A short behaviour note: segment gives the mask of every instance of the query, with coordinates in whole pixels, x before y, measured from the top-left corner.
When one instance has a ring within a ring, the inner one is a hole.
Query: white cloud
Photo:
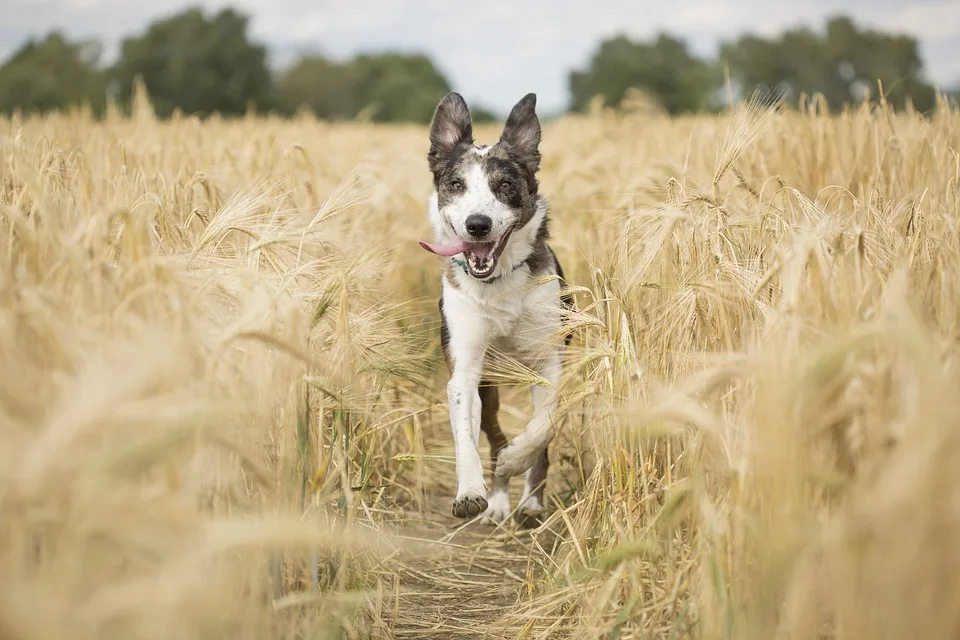
[[[900,8],[881,22],[886,28],[902,32],[919,33],[926,39],[943,39],[960,35],[960,4],[953,0],[943,0],[936,2],[914,3]]]

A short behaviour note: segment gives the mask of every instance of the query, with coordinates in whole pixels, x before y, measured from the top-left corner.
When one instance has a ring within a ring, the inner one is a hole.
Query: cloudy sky
[[[439,0],[197,0],[210,9],[231,5],[252,16],[252,35],[270,47],[272,64],[283,65],[301,50],[319,51],[335,57],[346,57],[358,51],[394,50],[425,51],[466,98],[503,112],[527,91],[536,91],[542,112],[563,109],[567,101],[567,71],[585,63],[601,38],[620,32],[642,39],[662,29],[685,37],[698,54],[713,55],[720,40],[748,31],[767,35],[800,23],[819,29],[827,15],[844,11],[866,26],[911,33],[919,39],[929,78],[945,87],[960,85],[960,0],[681,0],[479,0],[472,2]],[[5,58],[29,36],[40,36],[55,27],[74,37],[98,37],[111,52],[123,36],[141,31],[152,19],[180,10],[191,3],[180,0],[0,0],[0,58]]]

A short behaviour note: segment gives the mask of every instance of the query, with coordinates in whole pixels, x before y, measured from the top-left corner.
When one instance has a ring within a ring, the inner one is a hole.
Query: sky
[[[251,16],[250,35],[269,47],[271,66],[282,67],[303,51],[317,52],[344,59],[356,53],[390,50],[426,53],[467,101],[505,114],[516,100],[531,91],[538,94],[538,111],[546,113],[565,109],[568,98],[568,71],[586,65],[599,41],[616,33],[644,39],[662,30],[684,38],[697,55],[714,55],[720,42],[748,32],[771,36],[788,27],[803,25],[819,30],[828,16],[843,12],[861,25],[914,35],[919,41],[928,79],[946,89],[960,86],[960,0],[683,0],[522,0],[478,0],[469,3],[452,0],[115,0],[0,0],[0,59],[5,59],[29,37],[40,37],[56,27],[72,38],[98,38],[111,56],[124,36],[141,33],[152,20],[180,11],[192,3],[214,10],[230,5]]]

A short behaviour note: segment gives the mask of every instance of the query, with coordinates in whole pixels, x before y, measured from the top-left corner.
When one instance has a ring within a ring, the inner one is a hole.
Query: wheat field
[[[544,124],[541,188],[552,204],[552,243],[578,301],[562,387],[562,425],[551,452],[550,515],[537,530],[456,520],[448,511],[455,489],[437,311],[440,263],[415,242],[430,237],[425,205],[431,189],[425,127],[257,118],[157,121],[143,91],[127,117],[112,109],[101,122],[83,110],[0,122],[0,639],[482,638],[940,639],[960,634],[960,481],[960,416],[956,412],[960,259],[960,111],[943,103],[934,115],[894,113],[880,101],[829,118],[813,103],[798,110],[765,110],[747,104],[722,115],[670,119],[655,113],[593,112]],[[504,365],[501,421],[511,437],[529,416],[529,373]],[[478,142],[495,141],[498,125],[477,126]]]

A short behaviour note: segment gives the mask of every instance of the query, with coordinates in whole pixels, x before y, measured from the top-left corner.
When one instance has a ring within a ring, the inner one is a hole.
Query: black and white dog
[[[472,518],[482,513],[495,522],[503,522],[511,512],[508,484],[510,478],[526,471],[524,491],[516,514],[519,522],[528,523],[543,507],[543,493],[549,464],[548,447],[553,437],[562,350],[570,343],[570,334],[550,342],[553,337],[563,336],[563,309],[572,305],[558,260],[548,244],[548,204],[538,192],[541,128],[536,112],[536,95],[530,92],[511,109],[499,141],[491,146],[474,144],[471,114],[462,96],[451,92],[437,105],[430,128],[429,167],[435,182],[429,205],[429,216],[436,243],[420,242],[424,249],[447,258],[439,304],[441,319],[441,341],[451,376],[447,386],[450,422],[455,443],[458,490],[451,510],[457,518]],[[491,348],[508,355],[539,374],[547,384],[533,387],[533,415],[525,430],[509,444],[498,423],[498,388],[484,377],[485,361]],[[478,448],[480,430],[487,435],[494,467],[492,490],[488,495]]]

